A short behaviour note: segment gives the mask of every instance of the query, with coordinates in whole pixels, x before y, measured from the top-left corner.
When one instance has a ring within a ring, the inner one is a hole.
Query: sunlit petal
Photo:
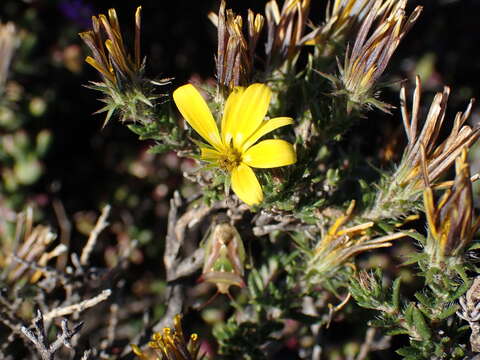
[[[254,132],[243,145],[243,151],[245,151],[263,136],[276,129],[288,125],[293,124],[293,119],[288,117],[278,117],[264,122],[257,131]]]
[[[235,87],[229,96],[225,104],[224,111],[222,119],[221,127],[221,131],[222,139],[225,145],[229,145],[233,137],[234,132],[239,118],[239,113],[241,106],[241,98],[245,90],[245,87]]]
[[[249,205],[254,205],[260,203],[263,199],[263,193],[260,185],[253,170],[248,166],[244,164],[240,164],[238,167],[234,168],[231,174],[231,180],[232,188],[236,195],[244,202]]]
[[[222,154],[216,150],[204,147],[202,147],[200,148],[201,152],[201,159],[207,161],[215,161],[219,160],[222,156]]]
[[[271,96],[271,91],[269,87],[263,84],[256,83],[249,86],[238,100],[241,103],[237,106],[239,110],[235,117],[237,118],[230,120],[235,124],[233,130],[233,143],[236,149],[241,149],[243,142],[247,140],[261,125],[268,110]]]
[[[296,161],[296,154],[292,145],[286,141],[277,139],[271,139],[267,140],[264,140],[248,149],[243,155],[242,161],[249,166],[257,168],[272,168],[294,164]]]
[[[205,100],[192,84],[187,84],[176,89],[173,94],[173,98],[180,112],[185,119],[194,130],[214,147],[220,149],[224,146],[222,145],[218,128]]]

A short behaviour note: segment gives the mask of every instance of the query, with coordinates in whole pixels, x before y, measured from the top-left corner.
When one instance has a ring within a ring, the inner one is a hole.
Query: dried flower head
[[[267,65],[267,73],[281,66],[285,63],[291,63],[296,57],[304,41],[303,38],[310,8],[310,0],[285,0],[281,12],[276,1],[277,0],[271,0],[266,4],[265,11],[268,32],[266,45]]]
[[[425,183],[422,177],[422,160],[425,167],[429,183],[436,187],[447,185],[450,183],[437,183],[438,178],[449,169],[464,147],[468,148],[473,145],[480,135],[480,131],[478,127],[473,128],[465,124],[471,114],[473,103],[472,99],[464,113],[457,113],[454,122],[453,127],[445,140],[440,143],[438,141],[444,123],[448,98],[450,90],[447,86],[442,93],[437,93],[431,105],[423,127],[419,131],[419,119],[421,115],[421,81],[417,75],[412,109],[409,113],[406,97],[406,88],[404,84],[400,92],[401,106],[404,127],[407,135],[408,143],[398,167],[394,173],[385,177],[380,186],[381,191],[378,192],[373,207],[364,214],[364,218],[373,220],[399,218],[415,210],[421,210],[421,205],[419,201]]]
[[[480,217],[475,219],[473,206],[472,185],[470,177],[470,169],[467,160],[467,150],[464,146],[460,155],[456,160],[456,176],[452,189],[447,189],[436,205],[435,205],[432,188],[428,182],[428,176],[425,176],[426,186],[424,193],[424,202],[428,225],[429,233],[425,250],[430,255],[431,263],[441,266],[443,262],[461,259],[466,247],[471,243],[474,236],[480,225]]]
[[[4,24],[0,22],[0,96],[3,92],[4,88],[7,77],[10,64],[14,51],[17,45],[16,32],[14,24],[10,22]]]
[[[348,46],[343,67],[339,63],[340,79],[326,75],[329,80],[333,82],[336,88],[336,94],[347,96],[348,111],[355,107],[374,106],[387,112],[390,106],[378,100],[378,89],[376,84],[388,65],[389,61],[400,42],[416,21],[422,10],[421,6],[416,7],[409,17],[405,12],[407,0],[391,1],[377,0],[365,17],[356,38],[353,47]]]
[[[140,45],[141,7],[138,7],[135,16],[135,50],[133,58],[126,49],[123,39],[117,15],[115,9],[109,9],[108,13],[108,17],[102,14],[92,17],[92,23],[93,29],[79,34],[82,39],[91,50],[93,57],[88,56],[85,61],[100,72],[105,82],[118,85],[123,80],[129,80],[139,76],[142,66],[140,52]]]
[[[65,244],[60,244],[49,250],[57,235],[51,231],[50,227],[42,225],[33,226],[33,212],[30,207],[25,212],[18,214],[17,218],[15,239],[20,239],[14,251],[11,247],[11,243],[7,241],[2,242],[2,255],[0,252],[0,265],[6,269],[5,274],[7,281],[13,283],[26,276],[33,283],[39,280],[45,273],[41,270],[33,271],[31,269],[44,268],[50,260],[56,258],[67,251]]]
[[[471,114],[473,103],[473,98],[463,113],[457,113],[454,122],[453,127],[448,136],[444,141],[438,144],[438,140],[445,117],[450,88],[445,87],[443,93],[437,93],[433,100],[421,131],[417,130],[420,115],[421,85],[420,77],[416,77],[416,88],[414,93],[412,110],[410,114],[407,105],[405,84],[401,89],[400,96],[403,121],[408,140],[408,144],[404,152],[401,164],[396,172],[395,179],[403,186],[413,184],[416,189],[423,187],[421,167],[422,146],[424,148],[425,164],[427,171],[429,183],[434,183],[450,167],[461,152],[463,148],[472,146],[480,135],[480,131],[478,127],[473,128],[465,124]]]
[[[93,82],[90,87],[103,93],[106,97],[101,100],[107,104],[97,113],[107,112],[105,124],[109,121],[114,112],[119,112],[121,120],[150,122],[153,109],[152,101],[160,96],[153,94],[153,85],[162,85],[169,80],[154,82],[143,78],[144,61],[141,60],[140,47],[141,7],[138,7],[135,14],[135,43],[133,56],[128,52],[123,39],[117,15],[115,9],[109,9],[108,17],[101,13],[98,17],[92,16],[93,29],[79,34],[91,51],[93,55],[86,58],[86,62],[95,68],[101,75],[103,82]]]
[[[148,347],[153,350],[156,354],[150,354],[141,350],[137,345],[131,345],[132,349],[136,356],[143,360],[151,359],[168,360],[195,360],[203,358],[199,353],[200,345],[198,341],[198,335],[194,333],[190,335],[188,342],[186,342],[181,324],[182,315],[176,315],[174,319],[174,328],[164,328],[162,332],[154,333],[151,340],[148,344]]]
[[[369,13],[375,2],[368,0],[335,0],[327,4],[325,21],[322,25],[315,28],[305,37],[305,45],[314,45],[320,49],[320,54],[325,56],[330,54],[336,44],[342,43],[352,29],[361,19],[367,13]],[[391,0],[385,0],[391,2]]]
[[[352,201],[344,215],[339,217],[330,227],[327,232],[318,243],[313,250],[307,265],[307,272],[310,276],[317,277],[321,280],[322,278],[331,276],[338,268],[344,265],[359,253],[378,248],[389,247],[393,244],[390,241],[406,236],[404,233],[397,233],[373,239],[367,233],[368,229],[374,226],[374,222],[367,222],[351,227],[345,228],[344,225],[351,220],[353,211],[355,206],[355,201]]]
[[[185,119],[190,125],[207,143],[200,143],[201,159],[225,171],[230,175],[232,188],[236,195],[243,201],[249,205],[259,204],[263,199],[263,193],[259,182],[252,168],[274,168],[294,164],[296,160],[296,154],[292,145],[286,141],[277,139],[268,139],[255,144],[260,138],[276,129],[293,123],[293,119],[286,117],[279,117],[268,120],[264,120],[270,104],[271,90],[267,85],[257,83],[251,85],[247,88],[239,87],[235,88],[226,101],[222,119],[220,132],[206,102],[194,86],[189,84],[180,87],[174,91],[173,98],[178,108]]]
[[[248,37],[245,36],[243,30],[243,18],[239,15],[235,15],[231,9],[225,10],[226,5],[225,0],[222,0],[220,6],[218,15],[210,12],[209,17],[217,28],[218,38],[218,45],[216,61],[217,75],[218,85],[231,91],[234,87],[251,83],[253,70],[255,49],[264,24],[264,17],[259,14],[255,14],[249,9],[247,19]]]

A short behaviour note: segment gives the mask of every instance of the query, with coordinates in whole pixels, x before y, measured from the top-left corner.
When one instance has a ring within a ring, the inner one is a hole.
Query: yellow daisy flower
[[[269,87],[263,84],[255,83],[246,88],[242,87],[235,87],[225,103],[220,132],[206,102],[193,85],[189,84],[177,88],[172,95],[180,112],[193,129],[209,144],[200,144],[201,159],[213,164],[230,173],[232,189],[238,197],[248,205],[259,204],[263,199],[263,192],[258,180],[252,168],[274,168],[294,164],[296,160],[296,154],[292,145],[286,141],[277,139],[268,139],[255,144],[261,137],[278,128],[293,123],[293,119],[288,117],[281,117],[265,120],[271,97],[271,91]]]

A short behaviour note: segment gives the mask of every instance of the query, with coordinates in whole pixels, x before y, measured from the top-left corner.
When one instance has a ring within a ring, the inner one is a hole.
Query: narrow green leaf
[[[151,101],[143,94],[138,93],[136,97],[138,100],[150,107],[153,107],[153,105]]]
[[[161,154],[171,150],[172,148],[172,146],[167,144],[159,144],[152,146],[148,149],[148,153],[155,154]]]
[[[407,260],[402,263],[402,266],[410,265],[416,263],[420,262],[424,257],[425,259],[425,254],[423,253],[420,253],[416,254],[409,254]]]
[[[392,322],[387,319],[381,318],[379,319],[375,319],[371,320],[368,322],[368,326],[373,327],[379,327],[377,328],[388,327],[393,326]]]
[[[426,237],[416,231],[412,230],[408,231],[406,231],[403,233],[410,237],[418,241],[423,244],[427,243],[426,242]]]
[[[399,277],[393,282],[392,287],[392,296],[391,300],[393,308],[397,311],[399,311],[400,301],[400,292],[401,278]]]
[[[453,315],[459,309],[459,305],[458,304],[454,304],[448,307],[440,313],[437,317],[440,321],[441,320],[445,319]]]
[[[395,228],[389,224],[388,224],[385,222],[379,221],[377,224],[382,230],[388,234],[394,232]]]
[[[368,190],[369,190],[370,187],[368,183],[364,180],[363,179],[359,179],[358,181],[360,186],[363,191]]]
[[[404,360],[424,360],[424,357],[420,356],[422,355],[416,354],[414,355],[410,355],[405,357]]]
[[[426,322],[423,314],[417,307],[413,307],[413,308],[412,312],[414,325],[416,329],[420,335],[424,340],[429,340],[431,337],[431,331]]]
[[[259,273],[256,269],[254,269],[250,272],[249,279],[249,288],[254,298],[258,298],[262,296],[264,289],[263,282]]]
[[[390,336],[399,335],[403,335],[403,334],[407,335],[409,334],[408,330],[407,330],[403,328],[398,328],[396,329],[388,330],[387,329],[386,334]]]
[[[419,356],[419,351],[413,347],[407,346],[408,347],[404,347],[397,350],[396,353],[402,356],[415,356]]]
[[[103,124],[102,127],[103,128],[107,125],[111,118],[115,110],[115,108],[110,108],[108,111]]]
[[[433,299],[429,298],[425,293],[421,292],[417,292],[416,294],[415,292],[415,297],[418,299],[421,304],[428,308],[430,308],[434,306]]]
[[[414,326],[413,319],[413,309],[415,308],[413,303],[409,303],[409,304],[405,310],[404,312],[405,318],[406,321],[409,326]]]
[[[468,284],[468,287],[472,286],[471,285],[471,281],[467,274],[466,275],[466,271],[465,267],[459,264],[454,266],[455,271],[457,272],[463,281],[464,283]]]
[[[457,345],[453,350],[451,354],[452,356],[452,358],[457,358],[459,359],[464,358],[465,354],[465,350],[461,345]]]
[[[458,287],[450,297],[446,300],[452,302],[455,301],[463,295],[468,291],[470,287],[470,283],[463,283],[462,285]]]
[[[145,132],[145,128],[142,126],[138,124],[130,124],[126,126],[134,133],[140,136],[144,134]]]
[[[473,241],[471,245],[467,248],[467,251],[470,251],[480,249],[480,241],[476,240],[477,241]]]

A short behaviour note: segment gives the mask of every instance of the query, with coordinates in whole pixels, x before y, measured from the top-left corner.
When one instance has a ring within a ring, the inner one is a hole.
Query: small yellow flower
[[[330,277],[341,267],[349,263],[360,253],[374,249],[388,247],[392,246],[391,241],[407,236],[407,233],[393,233],[373,239],[367,231],[376,224],[372,221],[363,223],[350,227],[344,227],[351,222],[356,201],[352,200],[344,215],[339,216],[324,234],[311,253],[308,253],[309,259],[307,263],[307,276],[315,278],[315,282],[320,282]]]
[[[197,360],[202,359],[205,357],[199,353],[200,347],[199,337],[196,333],[191,334],[188,341],[186,341],[181,324],[182,316],[177,314],[174,318],[174,328],[165,328],[160,332],[155,332],[148,344],[148,348],[145,352],[137,345],[131,344],[132,352],[141,360]]]
[[[263,193],[259,182],[252,168],[274,168],[294,164],[296,160],[296,154],[292,145],[286,141],[277,139],[264,140],[254,145],[261,137],[278,128],[293,123],[293,119],[286,117],[281,117],[265,120],[271,97],[271,91],[269,87],[263,84],[255,83],[246,88],[242,87],[236,87],[229,96],[225,104],[220,131],[204,99],[192,84],[188,84],[180,87],[174,91],[173,98],[178,108],[185,119],[196,132],[209,143],[200,145],[201,159],[217,166],[230,174],[232,189],[239,198],[249,205],[259,204],[263,199]]]

